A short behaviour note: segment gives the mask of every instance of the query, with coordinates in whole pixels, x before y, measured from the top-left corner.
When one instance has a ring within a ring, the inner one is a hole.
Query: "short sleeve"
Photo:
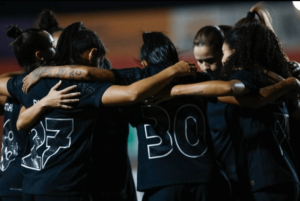
[[[253,91],[255,91],[259,90],[257,78],[256,80],[254,76],[252,73],[242,69],[242,70],[237,71],[228,79],[231,80],[238,80],[242,82],[245,86],[247,88]]]
[[[202,82],[209,81],[213,80],[212,76],[207,73],[201,72],[197,72],[196,79],[197,82]]]
[[[9,79],[7,83],[7,89],[9,93],[12,97],[20,102],[22,102],[22,97],[25,95],[23,91],[22,90],[23,81],[24,75],[19,75],[15,77]]]
[[[115,76],[116,81],[115,84],[120,85],[129,85],[135,82],[145,78],[149,77],[158,73],[164,69],[162,66],[158,65],[159,66],[147,66],[147,67],[143,69],[136,67],[137,68],[118,69],[114,69],[112,70]]]
[[[100,108],[102,105],[102,97],[105,92],[112,84],[107,82],[102,83],[96,82],[92,83],[82,82],[77,85],[77,89],[81,92],[80,104],[84,105],[88,105],[93,106],[97,108]]]
[[[116,80],[115,84],[120,85],[129,85],[141,79],[142,69],[141,69],[137,67],[135,68],[118,69],[114,69],[112,70],[115,76],[115,80]]]

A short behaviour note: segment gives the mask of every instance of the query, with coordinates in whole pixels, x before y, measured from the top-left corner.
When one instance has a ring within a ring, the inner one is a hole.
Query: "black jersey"
[[[127,148],[128,142],[129,126],[126,107],[104,107],[102,111],[97,118],[96,129],[93,139],[92,157],[96,165],[95,171],[91,175],[93,197],[95,200],[98,195],[100,200],[121,200],[125,200],[130,197],[131,198],[136,196],[136,190],[133,181],[133,177]]]
[[[252,187],[253,192],[264,187],[289,182],[299,182],[295,171],[294,162],[291,158],[292,155],[289,143],[289,115],[287,106],[287,102],[283,99],[278,99],[265,106],[258,109],[240,108],[239,121],[240,126],[239,155],[239,163],[248,175],[248,180]],[[253,74],[245,70],[241,70],[234,73],[230,79],[240,80],[248,88],[253,92],[257,91],[259,87],[263,87]]]
[[[5,196],[5,197],[16,196],[22,196],[22,186],[23,176],[21,173],[21,160],[24,149],[28,135],[27,132],[17,131],[16,124],[21,106],[19,102],[13,99],[8,97],[5,103],[4,108],[4,119],[3,132],[1,152],[0,171],[0,197]]]
[[[92,163],[90,155],[92,144],[92,135],[94,131],[95,117],[97,113],[101,112],[102,105],[101,103],[102,95],[111,84],[109,83],[94,83],[69,81],[67,80],[62,82],[60,89],[76,84],[78,88],[75,90],[81,92],[80,102],[74,105],[75,109],[70,110],[60,109],[49,109],[31,129],[29,135],[29,142],[30,146],[26,150],[21,162],[24,177],[23,184],[23,192],[27,194],[31,194],[63,196],[69,196],[84,195],[88,194],[88,180],[87,176],[91,169]],[[17,76],[9,80],[7,86],[9,93],[20,100],[27,109],[48,94],[49,90],[60,80],[56,79],[44,79],[30,89],[29,93],[24,97],[22,90],[21,90],[23,76]]]
[[[207,113],[208,122],[212,139],[212,142],[214,146],[215,154],[217,160],[226,174],[229,179],[236,181],[238,180],[236,171],[235,150],[234,145],[232,140],[233,138],[230,127],[237,122],[231,120],[234,115],[235,117],[236,113],[227,112],[228,105],[220,102],[215,98],[208,98]],[[228,117],[229,114],[231,117]]]
[[[131,123],[137,130],[139,143],[138,148],[138,190],[143,191],[157,187],[188,183],[209,183],[211,180],[211,175],[213,160],[209,148],[211,142],[209,134],[209,128],[207,124],[206,113],[206,102],[203,98],[187,97],[183,97],[167,101],[155,106],[139,104],[132,106],[130,111]],[[148,66],[144,69],[131,69],[132,73],[132,77],[124,76],[127,81],[132,83],[138,79],[142,79],[153,75],[163,70],[163,66]],[[190,83],[210,80],[211,79],[200,72],[196,80],[190,77],[181,79],[176,83]]]

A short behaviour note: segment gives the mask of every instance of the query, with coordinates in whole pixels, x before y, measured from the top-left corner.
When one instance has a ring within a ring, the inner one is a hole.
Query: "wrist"
[[[285,84],[291,87],[292,87],[292,88],[297,86],[297,82],[296,78],[292,77],[290,77],[284,80],[284,82]]]
[[[35,104],[39,106],[38,107],[42,109],[42,110],[45,109],[49,108],[50,106],[47,101],[46,98],[44,98],[42,99]]]

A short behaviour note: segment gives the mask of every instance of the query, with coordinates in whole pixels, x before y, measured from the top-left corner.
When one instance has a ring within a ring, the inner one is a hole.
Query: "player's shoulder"
[[[148,77],[156,74],[160,72],[166,68],[164,65],[159,63],[160,64],[150,65],[149,65],[143,69],[143,75],[144,77]]]

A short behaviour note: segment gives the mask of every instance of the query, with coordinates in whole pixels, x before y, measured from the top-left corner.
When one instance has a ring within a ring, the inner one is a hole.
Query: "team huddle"
[[[170,39],[162,32],[146,32],[142,34],[143,42],[140,52],[141,67],[114,69],[106,56],[106,48],[98,35],[80,22],[76,22],[64,28],[60,28],[53,12],[48,10],[42,12],[39,27],[22,30],[15,24],[7,28],[7,36],[13,39],[11,45],[18,63],[24,70],[0,75],[0,103],[3,107],[4,120],[0,167],[0,201],[122,201],[136,201],[137,197],[127,147],[129,124],[137,129],[138,141],[138,157],[137,190],[143,193],[143,201],[272,201],[299,201],[298,161],[297,147],[293,144],[297,131],[289,128],[300,122],[300,111],[298,95],[300,91],[300,65],[286,56],[271,24],[271,17],[261,4],[255,4],[245,17],[230,25],[200,27],[193,40],[194,55],[202,71],[198,72],[195,64],[179,60],[178,52]],[[59,33],[58,42],[52,39]]]

